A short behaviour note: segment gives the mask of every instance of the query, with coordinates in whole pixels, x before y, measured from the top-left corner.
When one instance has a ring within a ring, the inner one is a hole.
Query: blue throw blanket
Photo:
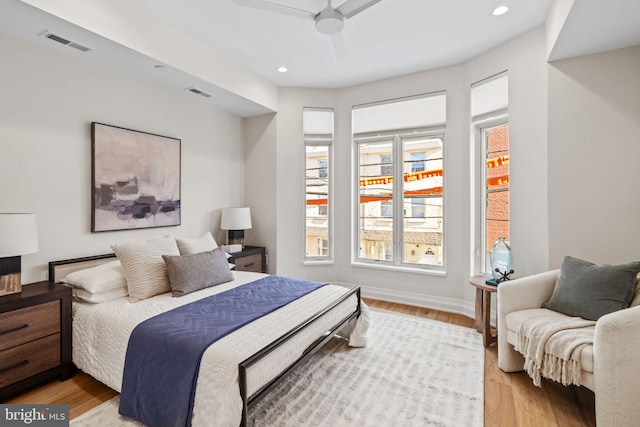
[[[119,410],[120,414],[133,418],[153,427],[174,426],[190,426],[200,361],[205,350],[216,341],[247,324],[325,285],[321,283],[274,276],[264,278],[174,309],[151,318],[139,324],[132,333],[127,348]]]

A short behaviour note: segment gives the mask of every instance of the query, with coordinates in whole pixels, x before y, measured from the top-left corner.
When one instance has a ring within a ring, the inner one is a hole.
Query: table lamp
[[[221,223],[221,230],[228,230],[227,241],[227,245],[240,244],[244,249],[244,230],[252,228],[250,209],[251,208],[246,207],[242,208],[224,208],[222,212]]]
[[[22,288],[21,273],[21,255],[33,253],[39,251],[35,214],[27,213],[0,213],[0,297],[2,296],[21,292]]]

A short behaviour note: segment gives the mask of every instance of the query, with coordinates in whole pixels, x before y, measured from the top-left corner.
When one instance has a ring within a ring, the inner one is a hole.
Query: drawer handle
[[[23,325],[10,329],[4,331],[0,331],[0,335],[8,334],[13,332],[28,328],[30,326],[27,324],[23,324]]]
[[[28,364],[30,362],[27,360],[23,360],[23,361],[8,367],[0,369],[0,373],[3,373],[11,370]]]
[[[245,263],[244,267],[249,267],[255,265],[255,262],[250,263],[246,264]]]

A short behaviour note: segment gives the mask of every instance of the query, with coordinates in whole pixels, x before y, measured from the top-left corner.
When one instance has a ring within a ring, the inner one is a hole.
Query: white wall
[[[277,195],[276,199],[277,213],[277,274],[301,277],[311,280],[337,281],[336,264],[307,266],[303,265],[305,250],[305,149],[303,135],[302,111],[304,107],[336,108],[336,90],[280,88],[279,93],[279,105],[277,117]],[[346,178],[341,177],[339,170],[345,170],[341,167],[348,158],[343,158],[335,150],[334,154],[335,178],[335,189],[348,186]],[[334,150],[349,142],[337,135],[334,144]],[[340,235],[339,227],[342,219],[338,209],[336,216],[336,235]],[[335,110],[335,126],[338,127],[343,117]],[[336,253],[336,258],[342,256]],[[333,246],[339,247],[339,243]]]
[[[554,62],[548,66],[549,91],[549,130],[548,134],[549,154],[549,264],[554,268],[559,267],[563,256],[569,255],[598,263],[619,263],[638,260],[640,252],[640,152],[640,46]]]
[[[0,34],[0,57],[4,58],[0,77],[0,212],[35,212],[37,216],[40,246],[39,253],[23,256],[23,283],[46,279],[46,264],[52,260],[110,252],[110,243],[173,234],[177,236],[196,237],[210,229],[219,241],[225,236],[219,230],[220,208],[244,203],[244,120],[238,117],[211,107],[187,94],[177,94],[89,64],[71,57],[40,48]],[[129,231],[90,233],[91,203],[91,146],[90,125],[94,121],[174,137],[182,140],[182,226]]]
[[[279,92],[279,111],[277,115],[277,273],[319,280],[338,281],[363,285],[365,296],[472,314],[474,291],[468,283],[471,247],[470,156],[470,83],[509,69],[513,199],[512,204],[513,229],[512,234],[516,272],[522,276],[546,269],[548,257],[547,241],[546,148],[546,86],[545,35],[541,27],[482,55],[468,63],[337,90],[281,88]],[[352,195],[353,188],[352,169],[351,110],[353,105],[443,90],[447,91],[447,126],[445,148],[446,276],[410,273],[355,266],[351,264]],[[304,148],[302,140],[302,107],[327,107],[335,109],[335,140],[334,151],[335,263],[328,266],[308,266],[303,265],[304,223]]]
[[[275,113],[261,116],[245,119],[246,134],[245,139],[245,175],[246,179],[245,196],[248,202],[244,205],[251,207],[252,219],[252,229],[245,231],[245,245],[265,246],[267,255],[267,272],[272,274],[276,273],[277,257],[277,221],[276,188],[277,149],[276,142],[277,128],[276,124],[277,120]]]
[[[510,242],[513,250],[515,277],[522,277],[543,271],[548,268],[548,216],[547,195],[548,189],[547,174],[547,71],[544,28],[540,27],[480,56],[467,64],[466,68],[468,83],[472,83],[502,70],[507,70],[509,82],[510,164],[510,206],[511,228]]]

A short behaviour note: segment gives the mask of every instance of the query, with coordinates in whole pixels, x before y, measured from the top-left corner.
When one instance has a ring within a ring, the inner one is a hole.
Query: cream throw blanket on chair
[[[580,385],[580,358],[582,350],[588,345],[593,343],[596,322],[576,317],[568,317],[562,320],[542,316],[529,318],[523,321],[517,332],[515,350],[523,354],[525,359],[524,369],[533,380],[534,385],[541,387],[541,375],[564,385],[573,384]]]

